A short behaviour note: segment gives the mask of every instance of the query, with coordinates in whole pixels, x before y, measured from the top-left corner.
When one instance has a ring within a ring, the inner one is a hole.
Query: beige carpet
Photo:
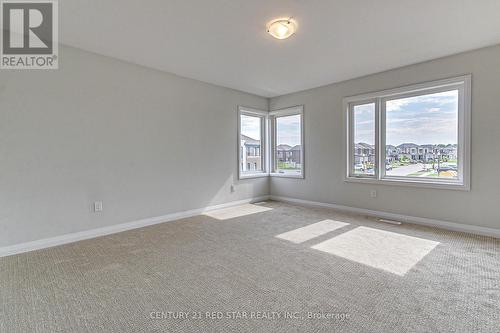
[[[500,240],[411,225],[399,226],[379,223],[372,219],[324,209],[312,209],[268,201],[258,207],[227,210],[99,238],[0,259],[0,332],[319,332],[500,332]],[[179,318],[184,311],[189,319]]]

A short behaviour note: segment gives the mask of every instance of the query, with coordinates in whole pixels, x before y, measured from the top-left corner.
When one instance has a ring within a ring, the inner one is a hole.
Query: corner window
[[[302,178],[304,177],[304,146],[303,123],[303,107],[299,106],[270,112],[271,126],[272,156],[272,171],[271,176]]]
[[[470,75],[364,95],[345,98],[344,104],[347,115],[347,181],[354,181],[459,189],[469,189],[470,149]]]
[[[249,178],[254,177],[267,176],[266,162],[264,154],[262,152],[266,151],[265,147],[266,143],[266,126],[267,112],[263,111],[240,107],[238,114],[238,154],[239,178]]]

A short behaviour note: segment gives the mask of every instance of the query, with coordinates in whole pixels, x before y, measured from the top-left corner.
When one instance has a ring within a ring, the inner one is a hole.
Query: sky
[[[428,144],[457,144],[458,132],[458,90],[444,92],[388,101],[386,105],[386,144],[390,144],[396,146],[403,143]],[[354,106],[354,126],[355,142],[362,142],[374,144],[375,138],[374,123],[375,125],[375,105],[373,104]]]
[[[249,137],[256,140],[260,140],[261,136],[260,131],[261,122],[261,118],[257,117],[253,117],[244,115],[241,115],[241,134]]]
[[[279,117],[276,122],[277,130],[277,145],[286,144],[292,147],[301,143],[301,136],[300,115],[292,115],[294,116]]]
[[[292,147],[301,143],[300,136],[300,115],[295,115],[291,116],[281,117],[277,118],[277,145],[286,144],[292,146]],[[247,136],[256,140],[260,140],[260,118],[241,115],[241,134]]]

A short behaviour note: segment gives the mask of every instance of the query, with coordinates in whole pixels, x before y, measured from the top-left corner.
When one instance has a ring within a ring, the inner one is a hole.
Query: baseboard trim
[[[82,240],[94,238],[148,226],[173,221],[184,218],[195,216],[210,211],[244,204],[268,200],[270,196],[262,196],[225,203],[192,210],[178,212],[156,217],[148,218],[130,222],[94,229],[33,241],[13,245],[0,248],[0,257],[4,257],[22,253],[56,246],[76,242]]]
[[[469,225],[433,219],[410,216],[399,214],[373,210],[335,204],[319,202],[300,199],[287,197],[271,195],[270,198],[271,200],[308,206],[323,207],[370,216],[394,220],[415,224],[435,227],[448,230],[468,233],[485,236],[500,238],[500,229]]]

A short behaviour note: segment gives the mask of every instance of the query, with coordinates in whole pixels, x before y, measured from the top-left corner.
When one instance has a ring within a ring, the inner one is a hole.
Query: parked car
[[[444,166],[441,166],[438,168],[438,172],[452,171],[453,170],[453,171],[457,169],[454,169],[451,167],[446,165],[442,165]]]
[[[457,166],[456,164],[452,164],[444,163],[440,165],[439,166],[439,170],[440,172],[449,171],[457,171]],[[435,165],[435,169],[437,170],[438,169],[438,165]]]
[[[359,171],[364,171],[364,166],[361,164],[356,164],[355,163],[354,170]]]

